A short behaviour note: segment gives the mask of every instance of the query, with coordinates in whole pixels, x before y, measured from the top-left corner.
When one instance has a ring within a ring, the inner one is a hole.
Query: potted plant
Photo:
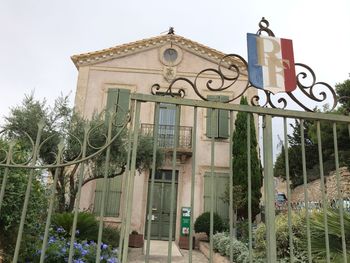
[[[139,248],[143,247],[144,241],[143,235],[138,233],[137,231],[133,230],[129,236],[129,247],[138,248]]]
[[[187,249],[187,251],[190,247],[190,239],[189,234],[184,234],[186,235],[180,235],[179,242],[179,248],[182,249]],[[194,249],[195,247],[195,236],[193,236],[192,248]]]

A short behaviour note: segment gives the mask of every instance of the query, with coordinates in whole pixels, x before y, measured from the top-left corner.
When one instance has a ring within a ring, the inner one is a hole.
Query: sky
[[[0,125],[3,121],[3,116],[8,116],[10,108],[20,104],[26,94],[33,92],[36,98],[41,99],[46,98],[49,105],[61,94],[69,94],[73,103],[74,99],[78,72],[70,58],[73,55],[102,49],[162,34],[172,25],[175,29],[175,33],[226,53],[235,53],[247,58],[246,45],[246,32],[255,33],[258,28],[258,24],[263,15],[270,23],[270,27],[277,37],[293,39],[295,61],[307,64],[313,69],[319,81],[327,82],[332,86],[349,78],[350,44],[350,1],[346,0],[296,0],[290,1],[272,0],[238,1],[218,0],[186,1],[146,0],[113,1],[65,0],[58,1],[46,0],[0,0],[0,89],[1,93],[0,114]]]

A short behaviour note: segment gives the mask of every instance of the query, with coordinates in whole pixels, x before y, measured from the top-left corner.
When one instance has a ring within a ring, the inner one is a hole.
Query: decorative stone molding
[[[91,65],[102,62],[132,54],[138,52],[153,48],[156,48],[164,46],[170,46],[175,47],[181,49],[185,49],[197,55],[205,58],[215,63],[219,63],[220,59],[226,55],[219,51],[183,37],[176,35],[167,35],[169,34],[141,40],[105,49],[98,51],[85,53],[71,56],[71,58],[77,68],[86,65]],[[238,60],[234,61],[239,65],[242,63]],[[235,58],[228,58],[233,60]],[[243,63],[241,66],[244,67]]]

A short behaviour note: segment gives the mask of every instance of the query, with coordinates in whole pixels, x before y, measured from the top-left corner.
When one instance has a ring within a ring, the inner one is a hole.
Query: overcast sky
[[[46,0],[0,0],[0,88],[1,94],[0,117],[8,114],[9,108],[20,103],[25,95],[34,90],[37,98],[46,98],[50,104],[60,93],[67,94],[71,93],[71,100],[74,101],[77,76],[77,70],[70,59],[71,55],[93,51],[159,35],[171,26],[175,27],[175,33],[226,53],[236,53],[246,58],[246,32],[256,33],[261,16],[267,17],[276,36],[293,39],[295,61],[304,63],[313,68],[318,79],[333,85],[349,78],[350,64],[350,0],[344,0],[314,0],[274,1],[270,0],[242,1],[224,0],[210,1],[206,0],[198,1],[181,0],[173,1],[140,1],[112,1],[62,0],[58,1]]]

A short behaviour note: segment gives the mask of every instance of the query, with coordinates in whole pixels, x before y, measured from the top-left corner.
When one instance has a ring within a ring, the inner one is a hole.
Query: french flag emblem
[[[271,91],[272,93],[285,92],[292,92],[296,87],[296,78],[294,60],[292,40],[267,36],[262,36],[249,33],[247,34],[248,54],[248,73],[251,84],[258,88]]]

